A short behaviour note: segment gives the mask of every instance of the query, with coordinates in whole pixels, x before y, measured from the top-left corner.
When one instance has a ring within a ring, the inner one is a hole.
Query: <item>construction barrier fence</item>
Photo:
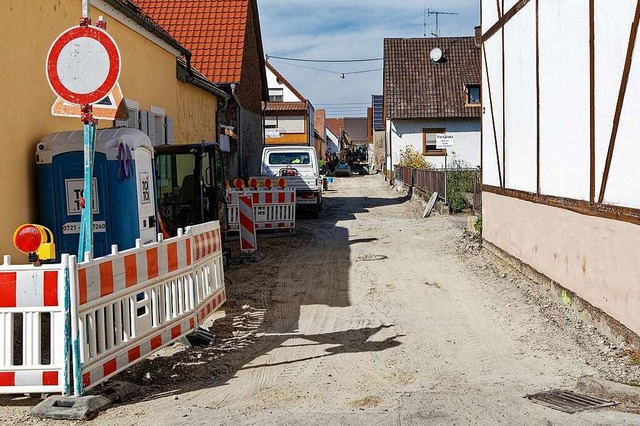
[[[295,188],[273,189],[259,188],[257,189],[229,190],[227,194],[227,231],[238,231],[240,226],[239,199],[239,195],[247,195],[252,197],[254,224],[256,230],[289,229],[295,229],[296,203],[296,192]]]
[[[219,221],[189,227],[176,237],[164,240],[160,234],[158,242],[119,252],[115,245],[110,255],[77,264],[75,256],[63,255],[61,265],[13,266],[8,258],[0,268],[0,346],[0,393],[55,392],[70,393],[72,383],[74,394],[78,396],[194,330],[226,301]],[[18,323],[22,328],[22,348],[18,348],[15,332]],[[47,356],[43,356],[43,342],[47,342]]]

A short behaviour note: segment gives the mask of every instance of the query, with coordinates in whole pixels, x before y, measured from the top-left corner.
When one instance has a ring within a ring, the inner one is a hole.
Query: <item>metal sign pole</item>
[[[448,204],[447,195],[447,184],[448,176],[447,163],[448,151],[446,147],[445,148],[445,184],[444,186],[445,192],[444,196],[445,204]]]
[[[78,257],[81,261],[87,261],[93,257],[93,187],[92,182],[96,132],[96,123],[93,118],[90,105],[83,106],[84,138],[84,188],[82,198],[82,202],[83,208],[81,216],[81,224]],[[86,254],[89,255],[87,259]]]

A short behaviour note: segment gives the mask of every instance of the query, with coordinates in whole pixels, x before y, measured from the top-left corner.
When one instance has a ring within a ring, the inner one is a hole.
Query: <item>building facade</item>
[[[0,127],[0,149],[5,153],[0,160],[0,195],[4,201],[0,209],[0,253],[15,255],[16,262],[25,258],[12,247],[12,233],[20,224],[37,221],[37,189],[35,174],[35,146],[45,136],[50,133],[82,129],[80,118],[53,117],[50,110],[56,99],[46,80],[44,66],[49,46],[62,31],[76,25],[81,14],[81,0],[65,0],[53,2],[27,2],[19,0],[7,0],[0,12],[0,22],[4,24],[2,43],[5,52],[13,52],[0,58],[0,92],[6,95],[3,99],[4,125]],[[139,128],[151,136],[155,144],[172,143],[187,143],[195,140],[215,138],[218,97],[214,94],[216,89],[210,82],[202,82],[210,91],[190,83],[193,72],[187,67],[182,80],[178,78],[177,60],[190,52],[128,0],[91,0],[91,17],[94,21],[103,15],[107,23],[107,30],[119,46],[122,62],[122,69],[119,82],[130,113],[130,120],[124,123],[107,120],[99,120],[99,128],[121,125]]]
[[[441,37],[443,38],[384,39],[384,56],[383,89],[386,141],[386,166],[390,170],[399,163],[400,150],[409,145],[423,155],[427,161],[437,168],[445,167],[445,162],[457,160],[460,164],[471,168],[480,165],[481,114],[480,89],[481,70],[480,65],[480,46],[476,37]],[[454,136],[454,148],[437,149],[436,135],[445,133]]]
[[[311,102],[307,99],[268,62],[266,62],[266,72],[269,91],[269,101],[264,106],[265,122],[265,140],[267,145],[297,145],[316,146],[314,123],[315,111]]]
[[[533,268],[636,333],[640,333],[640,287],[638,283],[640,268],[634,253],[640,242],[640,190],[638,186],[640,147],[637,143],[637,117],[640,111],[638,52],[634,47],[640,15],[636,2],[616,2],[615,7],[601,2],[539,0],[528,2],[503,2],[499,17],[495,2],[483,0],[482,15],[484,80],[483,89],[483,236],[487,244]]]

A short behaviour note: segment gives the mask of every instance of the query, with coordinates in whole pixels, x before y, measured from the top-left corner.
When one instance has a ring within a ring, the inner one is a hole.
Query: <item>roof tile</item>
[[[136,4],[148,15],[166,30],[192,53],[192,64],[200,70],[207,78],[215,83],[235,83],[240,82],[242,61],[248,22],[249,0],[135,0]]]
[[[384,91],[387,118],[397,119],[444,118],[480,118],[482,108],[465,106],[464,84],[481,84],[481,50],[476,44],[475,37],[444,37],[438,38],[384,39]],[[444,60],[437,63],[430,59],[430,51],[437,46],[443,51]]]

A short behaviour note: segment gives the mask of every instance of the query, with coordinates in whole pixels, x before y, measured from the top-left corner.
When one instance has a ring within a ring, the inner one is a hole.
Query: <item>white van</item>
[[[313,217],[317,217],[322,208],[322,178],[320,177],[319,166],[315,148],[307,146],[268,146],[263,149],[261,171],[261,177],[271,177],[276,179],[282,177],[287,180],[287,187],[296,189],[296,207],[310,208]]]

